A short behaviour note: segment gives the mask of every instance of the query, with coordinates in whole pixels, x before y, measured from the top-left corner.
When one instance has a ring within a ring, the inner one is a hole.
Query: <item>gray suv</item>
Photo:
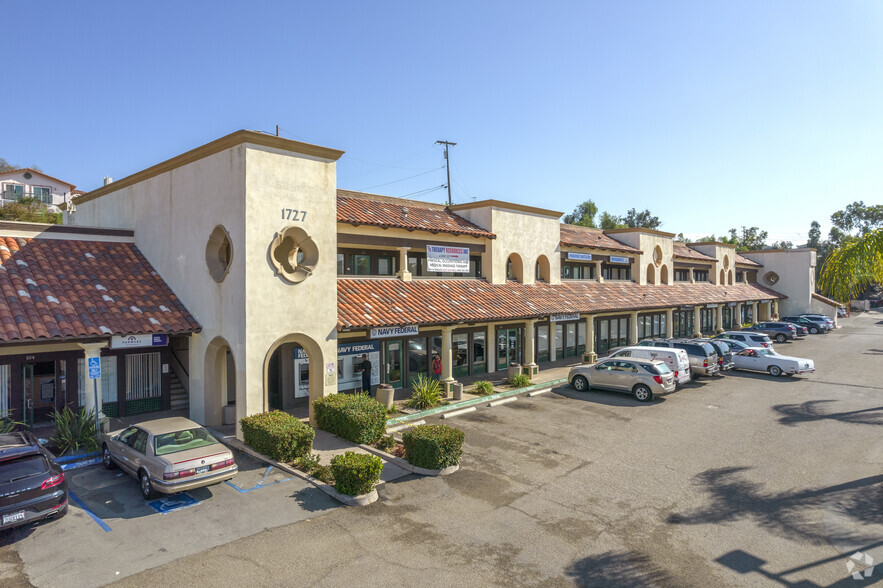
[[[710,343],[688,339],[647,339],[638,344],[643,346],[670,347],[684,349],[687,353],[689,358],[691,371],[694,378],[704,375],[707,376],[717,375],[720,371],[719,358],[717,351]]]
[[[647,360],[635,358],[614,358],[572,367],[568,375],[568,380],[577,391],[586,391],[595,388],[625,392],[633,395],[638,401],[645,402],[652,400],[653,396],[671,393],[676,387],[673,374],[665,362],[657,360]]]

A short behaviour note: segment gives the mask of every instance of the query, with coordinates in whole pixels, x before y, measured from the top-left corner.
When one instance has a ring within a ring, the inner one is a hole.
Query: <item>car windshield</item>
[[[725,343],[722,341],[716,341],[715,344],[719,349],[721,353],[725,354],[730,352],[730,349],[727,343]]]
[[[45,474],[48,470],[48,464],[45,458],[41,455],[30,455],[2,462],[0,469],[0,484],[5,484],[13,482],[36,475]]]
[[[155,454],[159,456],[204,447],[218,443],[216,439],[209,434],[203,427],[189,429],[158,435],[154,437]]]
[[[767,349],[763,348],[765,349],[757,349],[757,353],[758,355],[771,356],[774,354],[771,350]]]

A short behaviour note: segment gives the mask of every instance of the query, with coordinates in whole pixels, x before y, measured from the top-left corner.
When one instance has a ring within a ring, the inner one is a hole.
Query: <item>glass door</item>
[[[385,342],[385,365],[386,383],[395,388],[401,388],[403,379],[402,368],[402,340],[393,340]]]
[[[497,329],[497,370],[507,369],[510,362],[520,362],[521,358],[520,349],[520,329],[515,328],[511,329]]]
[[[33,426],[34,404],[33,392],[34,386],[34,364],[24,364],[22,368],[23,391],[22,402],[22,423],[29,428]]]

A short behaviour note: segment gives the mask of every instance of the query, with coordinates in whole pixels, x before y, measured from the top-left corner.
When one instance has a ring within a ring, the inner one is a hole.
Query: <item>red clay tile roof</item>
[[[812,298],[825,304],[835,307],[840,307],[845,305],[836,301],[832,299],[828,298],[816,293],[812,293]]]
[[[564,246],[574,246],[630,253],[641,253],[641,251],[605,235],[601,229],[592,228],[566,224],[560,224],[560,243]]]
[[[716,261],[715,258],[704,254],[681,243],[677,242],[673,242],[673,257],[687,259],[706,261]]]
[[[199,331],[201,327],[133,244],[91,241],[0,237],[0,342],[7,342],[97,337],[116,335],[160,333],[181,333]]]
[[[356,193],[338,190],[337,199],[337,222],[351,224],[356,226],[363,225],[412,230],[428,231],[434,234],[441,233],[479,237],[495,238],[494,234],[484,229],[460,216],[441,207],[420,206],[412,201],[395,202],[386,200],[377,200],[355,197]]]
[[[398,279],[356,278],[338,278],[338,329],[512,319],[539,317],[557,313],[626,311],[698,304],[735,302],[786,297],[781,294],[756,284],[721,286],[710,284],[685,284],[642,286],[632,282],[569,282],[553,285],[542,283],[527,285],[515,282],[494,285],[481,280],[419,280],[405,282]]]
[[[762,267],[762,264],[758,263],[743,256],[737,253],[735,257],[735,263],[738,264],[747,265],[751,266]]]

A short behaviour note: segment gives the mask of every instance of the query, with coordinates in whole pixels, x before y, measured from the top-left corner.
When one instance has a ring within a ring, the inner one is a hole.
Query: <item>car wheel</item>
[[[775,338],[778,343],[784,343],[786,340],[787,339],[785,335],[783,334],[777,334]]]
[[[148,473],[144,470],[139,471],[139,479],[140,487],[142,495],[146,500],[154,497],[155,493],[152,487]]]
[[[782,373],[782,369],[776,365],[772,365],[768,367],[768,371],[771,376],[775,377],[779,377]]]
[[[634,396],[638,401],[645,402],[652,400],[653,396],[651,391],[646,385],[639,384],[634,387],[632,391]]]
[[[587,379],[583,376],[578,376],[574,377],[572,382],[573,386],[576,390],[581,392],[588,391],[590,387]]]
[[[114,463],[110,454],[109,449],[105,443],[102,448],[102,463],[106,469],[111,469],[115,468],[115,463]]]
[[[811,327],[808,331],[812,334],[818,334],[819,330],[815,327]]]

